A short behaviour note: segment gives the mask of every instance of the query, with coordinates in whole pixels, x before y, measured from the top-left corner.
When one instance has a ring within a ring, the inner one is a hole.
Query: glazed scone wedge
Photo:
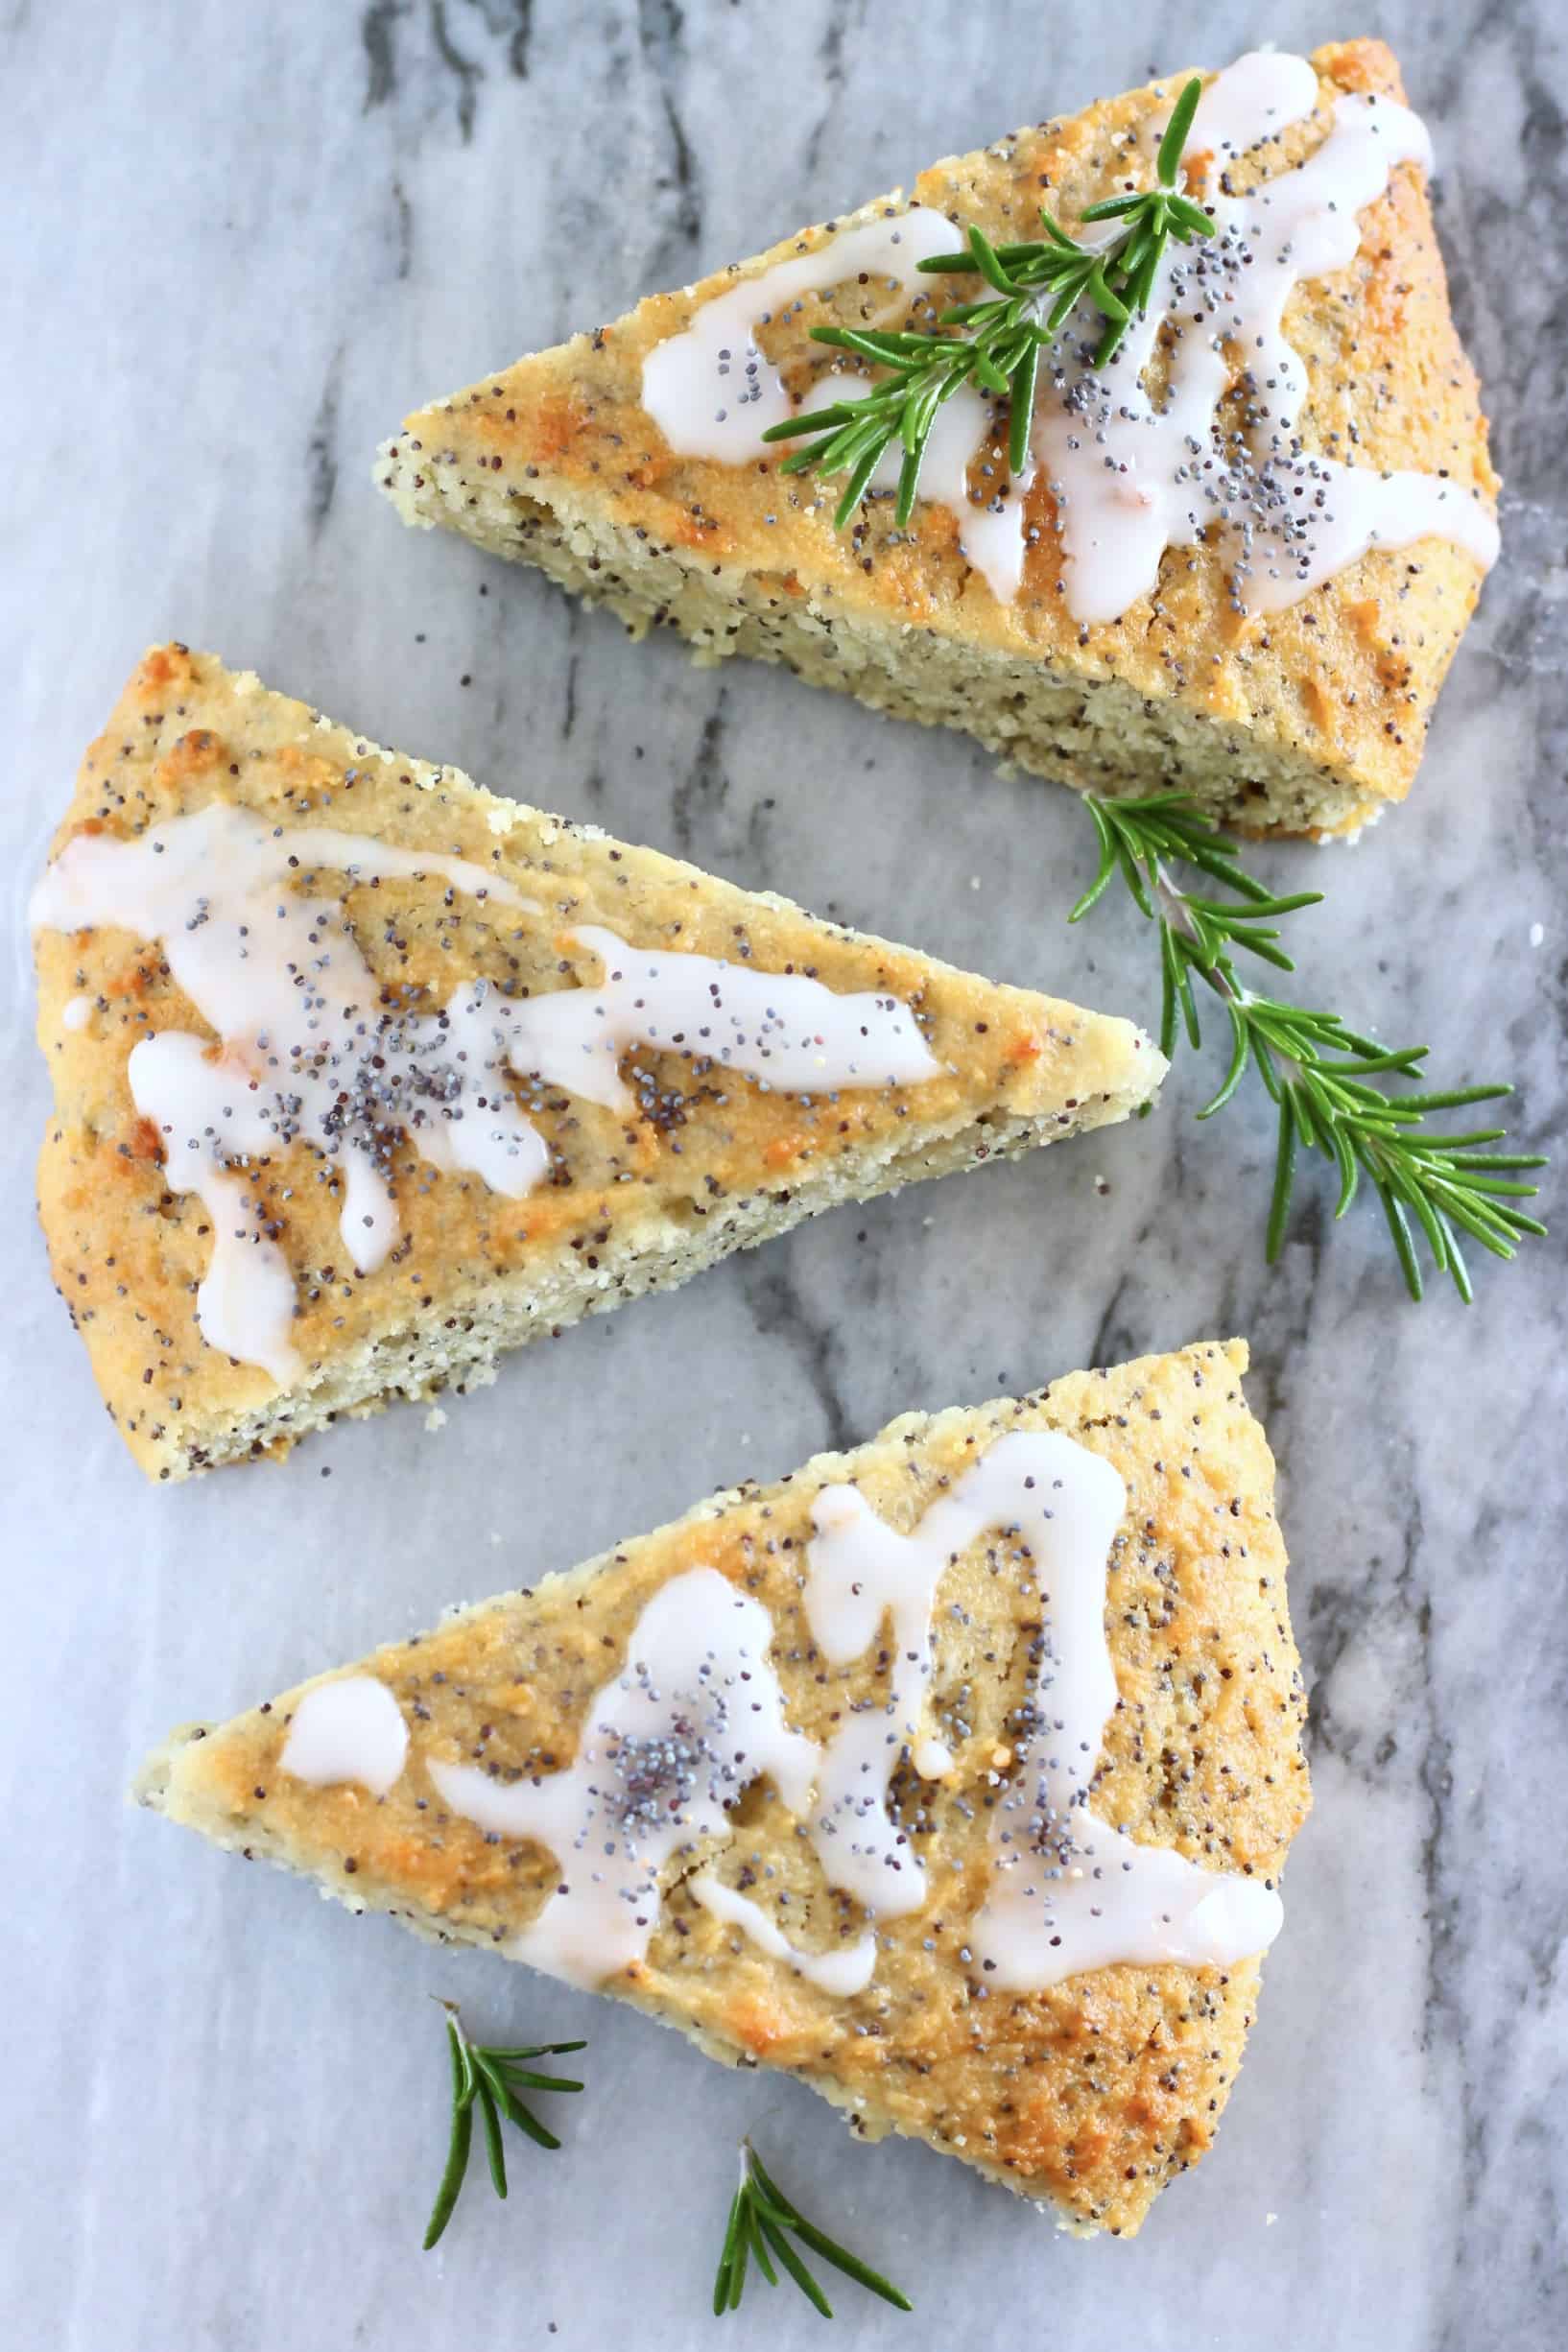
[[[1302,1679],[1290,1627],[1270,1450],[1241,1393],[1247,1350],[1231,1342],[1069,1377],[1038,1395],[897,1420],[854,1453],[821,1455],[780,1485],[740,1487],[573,1572],[448,1616],[439,1627],[216,1727],[186,1726],[143,1768],[141,1801],[227,1846],[301,1870],[355,1911],[384,1911],[440,1941],[477,1944],[632,2002],[725,2060],[781,2068],[833,2100],[867,2139],[897,2130],[958,2156],[1079,2228],[1135,2231],[1161,2187],[1204,2153],[1232,2087],[1258,1996],[1261,1954],[1281,1923],[1278,1874],[1308,1803]]]
[[[480,789],[458,772],[401,757],[177,644],[147,655],[87,759],[33,906],[41,1040],[56,1088],[38,1172],[40,1211],[55,1271],[119,1430],[148,1473],[172,1478],[287,1444],[335,1415],[485,1377],[498,1351],[688,1274],[821,1210],[1123,1118],[1152,1098],[1165,1064],[1134,1025],[977,977]]]
[[[378,456],[376,478],[409,523],[449,527],[611,607],[638,633],[662,622],[706,655],[759,654],[900,716],[961,727],[1020,766],[1096,792],[1178,785],[1222,820],[1252,830],[1328,833],[1357,827],[1409,790],[1439,688],[1496,546],[1495,489],[1475,377],[1455,332],[1425,185],[1428,144],[1382,43],[1358,39],[1301,58],[1253,56],[1210,79],[1185,153],[1186,186],[1216,221],[1209,242],[1170,246],[1149,315],[1098,372],[1099,314],[1075,313],[1039,364],[1028,468],[1009,479],[1007,408],[967,386],[940,411],[909,528],[894,524],[895,451],[846,530],[833,519],[844,482],[779,472],[799,442],[766,444],[763,428],[867,390],[845,352],[810,340],[813,326],[930,331],[943,306],[986,294],[978,277],[921,274],[920,261],[958,249],[974,224],[999,247],[1040,239],[1042,202],[1071,228],[1090,203],[1147,186],[1181,75],[925,170],[908,199],[898,191],[416,412]]]

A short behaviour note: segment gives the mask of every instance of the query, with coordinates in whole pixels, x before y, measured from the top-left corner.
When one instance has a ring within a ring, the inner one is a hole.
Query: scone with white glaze
[[[1177,785],[1232,826],[1320,834],[1355,829],[1410,789],[1438,691],[1496,550],[1495,490],[1475,376],[1455,331],[1426,189],[1431,147],[1382,42],[1353,39],[1301,57],[1252,55],[1209,79],[1184,155],[1185,189],[1214,219],[1209,240],[1169,247],[1149,310],[1103,368],[1098,313],[1075,311],[1040,361],[1025,467],[1010,474],[1008,404],[967,385],[938,412],[910,525],[897,528],[887,459],[847,529],[834,523],[843,481],[779,473],[796,443],[767,443],[766,428],[867,389],[843,351],[811,340],[813,326],[929,331],[945,306],[985,294],[979,277],[922,274],[921,262],[961,248],[971,225],[1000,247],[1040,239],[1042,204],[1073,229],[1091,204],[1147,187],[1181,75],[1014,134],[922,172],[908,199],[898,191],[415,412],[378,455],[376,477],[407,522],[449,527],[611,607],[637,632],[667,624],[705,655],[759,654],[903,717],[962,727],[1020,766],[1097,793]]]
[[[141,1800],[226,1846],[303,1871],[354,1911],[384,1911],[442,1942],[474,1944],[629,2001],[686,2031],[715,2057],[793,2073],[841,2106],[865,2138],[897,2130],[957,2156],[1082,2230],[1135,2231],[1160,2189],[1208,2149],[1257,2005],[1261,1955],[1281,1925],[1280,1866],[1309,1803],[1300,1669],[1290,1627],[1270,1450],[1241,1393],[1247,1350],[1234,1341],[1066,1378],[1037,1395],[897,1420],[854,1453],[821,1455],[776,1485],[743,1485],[572,1572],[481,1604],[217,1727],[186,1726],[143,1768]]]
[[[813,1213],[1121,1119],[1152,1098],[1165,1063],[1133,1024],[986,980],[478,788],[458,771],[402,757],[181,645],[149,653],[85,762],[33,905],[41,1040],[56,1088],[39,1167],[39,1206],[54,1269],[114,1420],[143,1468],[166,1479],[286,1446],[335,1415],[487,1377],[498,1351],[685,1276]]]

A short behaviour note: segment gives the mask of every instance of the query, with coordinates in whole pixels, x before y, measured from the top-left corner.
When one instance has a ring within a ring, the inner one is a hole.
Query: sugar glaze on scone
[[[1157,1086],[1163,1060],[1133,1025],[986,981],[482,790],[457,772],[403,759],[177,645],[149,654],[86,764],[33,905],[42,1043],[57,1087],[39,1172],[40,1209],[56,1272],[118,1426],[148,1471],[174,1477],[286,1443],[339,1413],[486,1376],[498,1350],[688,1273],[822,1208],[1124,1117]]]
[[[437,1629],[218,1727],[178,1733],[143,1774],[144,1800],[225,1843],[311,1872],[327,1893],[637,2003],[723,2056],[787,2068],[843,2105],[866,2137],[896,2128],[958,2155],[1080,2226],[1132,2231],[1161,2186],[1203,2151],[1234,2078],[1266,1949],[1280,1927],[1279,1866],[1307,1805],[1300,1674],[1288,1621],[1269,1450],[1239,1391],[1247,1351],[1234,1342],[1064,1380],[1041,1396],[898,1421],[853,1455],[821,1457],[777,1486],[741,1488],[566,1577],[457,1613]]]
[[[1068,333],[1053,347],[1023,468],[984,501],[970,493],[974,467],[995,474],[993,406],[971,381],[942,406],[921,476],[922,494],[950,510],[961,546],[1002,604],[1017,601],[1029,548],[1042,537],[1028,496],[1041,473],[1057,514],[1067,613],[1081,625],[1116,622],[1157,590],[1167,550],[1199,547],[1212,532],[1226,562],[1237,615],[1283,611],[1377,546],[1397,551],[1431,536],[1466,550],[1484,572],[1497,558],[1497,521],[1477,488],[1438,472],[1357,465],[1306,449],[1300,431],[1309,395],[1307,372],[1282,329],[1283,311],[1299,285],[1353,265],[1361,242],[1360,212],[1384,197],[1400,164],[1431,169],[1431,142],[1422,123],[1399,102],[1379,93],[1336,96],[1327,134],[1307,157],[1239,195],[1227,193],[1232,170],[1319,112],[1319,77],[1308,59],[1269,51],[1245,58],[1207,83],[1189,134],[1193,182],[1203,186],[1213,242],[1168,245],[1152,298],[1104,368],[1091,353],[1099,333]],[[887,298],[932,297],[921,264],[954,249],[944,216],[915,207],[849,229],[703,303],[689,328],[653,345],[642,364],[642,403],[675,451],[736,465],[767,457],[766,429],[806,413],[756,340],[759,329],[850,278]],[[1166,125],[1155,112],[1123,159],[1130,192]],[[1240,428],[1221,417],[1237,375],[1232,350],[1242,351],[1251,391]],[[1164,378],[1157,404],[1145,385],[1157,354]],[[839,392],[841,366],[817,382]],[[896,464],[873,487],[895,488]]]
[[[1098,314],[1076,313],[1041,359],[1027,461],[1015,480],[1007,464],[1007,407],[967,384],[938,412],[909,528],[894,527],[891,456],[847,532],[833,523],[843,482],[778,472],[798,443],[767,444],[766,428],[866,389],[844,353],[811,342],[812,326],[928,331],[946,303],[985,293],[979,278],[921,273],[974,223],[998,246],[1037,237],[1042,203],[1071,226],[1089,203],[1146,188],[1180,75],[923,172],[913,194],[879,201],[417,413],[382,453],[377,477],[408,521],[445,524],[616,607],[635,628],[667,621],[707,654],[759,653],[903,715],[964,727],[1009,757],[1084,790],[1176,782],[1227,820],[1255,829],[1352,829],[1409,789],[1437,690],[1497,547],[1495,490],[1474,376],[1453,329],[1425,188],[1431,147],[1381,43],[1360,40],[1300,58],[1255,53],[1208,80],[1185,153],[1185,187],[1215,222],[1210,240],[1168,247],[1149,310],[1101,368]]]

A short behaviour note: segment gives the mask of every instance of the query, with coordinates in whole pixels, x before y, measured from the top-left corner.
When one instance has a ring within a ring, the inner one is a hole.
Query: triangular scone
[[[476,1943],[629,2000],[690,2033],[710,2054],[797,2073],[872,2139],[893,2128],[957,2155],[1080,2227],[1134,2231],[1161,2186],[1205,2151],[1234,2079],[1258,1994],[1260,1956],[1279,1926],[1278,1873],[1308,1805],[1302,1679],[1289,1621],[1271,1454],[1240,1390],[1247,1347],[1231,1342],[1068,1377],[1038,1396],[898,1419],[855,1453],[820,1456],[776,1486],[742,1486],[577,1570],[484,1604],[215,1729],[186,1726],[143,1768],[141,1800],[225,1844],[301,1869],[356,1911],[386,1910],[439,1939]]]
[[[1152,154],[1182,76],[1020,132],[922,173],[909,200],[898,191],[416,413],[378,457],[377,479],[409,522],[446,525],[612,607],[637,631],[667,622],[707,655],[756,653],[902,716],[964,728],[1011,761],[1086,790],[1178,785],[1225,820],[1250,829],[1326,832],[1355,827],[1410,788],[1438,689],[1495,550],[1494,492],[1475,376],[1456,335],[1425,187],[1426,133],[1403,107],[1396,61],[1380,42],[1358,40],[1299,57],[1248,57],[1209,83],[1186,154],[1187,187],[1217,218],[1208,245],[1173,246],[1151,316],[1097,379],[1098,317],[1076,316],[1040,366],[1028,480],[1008,480],[1006,413],[968,387],[941,412],[910,528],[899,532],[882,476],[847,531],[834,527],[843,482],[779,474],[795,444],[763,444],[763,426],[864,391],[843,352],[809,341],[812,325],[929,328],[938,309],[985,292],[977,278],[920,275],[917,261],[960,247],[971,223],[999,245],[1040,239],[1042,202],[1072,229],[1091,202],[1152,184]]]
[[[170,1478],[287,1443],[339,1413],[483,1376],[499,1350],[687,1275],[819,1210],[1124,1118],[1154,1092],[1164,1061],[1133,1025],[971,975],[480,789],[460,772],[403,758],[177,644],[148,654],[86,762],[34,904],[41,1038],[56,1086],[38,1177],[54,1271],[114,1418],[144,1469]]]

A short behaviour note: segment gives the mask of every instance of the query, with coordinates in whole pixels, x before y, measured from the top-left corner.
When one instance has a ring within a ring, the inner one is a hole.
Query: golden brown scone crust
[[[1124,682],[1128,736],[1136,732],[1139,701],[1220,724],[1240,773],[1228,820],[1263,829],[1346,829],[1404,796],[1416,771],[1437,691],[1477,599],[1481,578],[1473,558],[1444,540],[1370,553],[1289,610],[1245,618],[1233,611],[1221,550],[1167,550],[1158,588],[1114,623],[1084,628],[1066,609],[1054,505],[1043,472],[1028,497],[1028,520],[1039,529],[1016,603],[1001,604],[958,551],[958,523],[944,508],[921,503],[907,533],[893,533],[889,506],[865,510],[852,534],[834,531],[832,504],[778,478],[775,460],[737,466],[674,455],[637,399],[645,355],[735,280],[822,244],[843,221],[793,236],[758,258],[642,303],[619,321],[535,356],[412,416],[385,455],[380,477],[406,515],[495,538],[475,517],[504,488],[522,513],[541,502],[567,518],[598,513],[635,549],[671,549],[723,576],[737,595],[838,613],[847,635],[910,624],[991,656],[1043,663],[1066,680]],[[1497,492],[1475,374],[1458,340],[1422,173],[1401,164],[1387,194],[1364,212],[1361,249],[1350,269],[1299,286],[1285,312],[1285,329],[1310,374],[1304,444],[1369,467],[1439,471],[1490,503]],[[922,172],[911,201],[982,226],[995,243],[1035,236],[1042,200],[1067,221],[1119,186],[1117,138],[1168,106],[1178,75]],[[1301,160],[1324,136],[1337,91],[1404,97],[1396,61],[1381,41],[1357,39],[1319,49],[1319,111],[1226,178],[1237,191]],[[1244,779],[1249,744],[1319,772],[1324,805],[1277,808]],[[1087,772],[1082,754],[1044,751],[1025,735],[995,747],[1081,788],[1128,783],[1126,774]],[[810,299],[773,357],[824,368],[832,359],[805,338],[829,313]],[[833,311],[839,324],[885,323],[867,310],[875,296],[840,289]],[[842,683],[892,706],[845,658]],[[1214,159],[1191,155],[1188,175],[1199,198]],[[962,712],[910,707],[907,714],[972,725]],[[864,208],[857,221],[904,202],[897,194]],[[527,536],[506,551],[530,558]]]
[[[824,1675],[801,1607],[798,1563],[819,1488],[853,1478],[884,1519],[907,1531],[948,1481],[1010,1429],[1058,1428],[1111,1461],[1128,1485],[1128,1510],[1111,1556],[1105,1623],[1120,1696],[1104,1746],[1093,1810],[1143,1842],[1176,1847],[1203,1866],[1275,1880],[1310,1800],[1301,1741],[1306,1702],[1287,1609],[1285,1548],[1273,1513],[1273,1460],[1241,1391],[1247,1346],[1234,1341],[1066,1378],[1036,1396],[897,1420],[854,1454],[820,1456],[779,1485],[741,1487],[570,1574],[464,1610],[425,1637],[377,1651],[366,1666],[396,1695],[412,1734],[408,1770],[384,1799],[352,1786],[309,1789],[276,1769],[298,1689],[212,1732],[191,1726],[152,1760],[139,1786],[143,1800],[228,1845],[302,1869],[354,1909],[386,1910],[444,1939],[498,1944],[530,1921],[559,1872],[541,1847],[487,1834],[444,1809],[425,1763],[473,1761],[503,1775],[570,1761],[589,1699],[624,1656],[632,1623],[658,1585],[698,1564],[714,1567],[770,1608],[787,1720],[820,1738],[833,1709],[882,1687],[867,1663]],[[986,1876],[988,1808],[1010,1714],[1023,1693],[1029,1599],[986,1569],[984,1541],[950,1568],[938,1596],[935,1705],[963,1685],[970,1730],[937,1798],[895,1780],[929,1875],[930,1902],[913,1917],[884,1920],[872,1984],[848,2001],[821,1992],[670,1886],[647,1960],[604,1986],[694,2034],[713,2055],[789,2070],[843,2106],[865,2137],[894,2129],[963,2158],[1078,2226],[1131,2233],[1163,2185],[1204,2153],[1231,2087],[1257,2000],[1259,1968],[1105,1967],[1035,1995],[990,1993],[964,1942]],[[719,1871],[737,1884],[791,1889],[791,1936],[820,1950],[861,1932],[859,1911],[824,1886],[781,1800],[759,1783],[744,1798]]]
[[[686,1272],[821,1205],[1125,1115],[1157,1084],[1162,1059],[1131,1024],[980,979],[717,880],[695,867],[485,793],[458,772],[397,757],[206,656],[173,644],[148,653],[85,760],[54,852],[84,829],[126,837],[218,798],[269,813],[294,828],[322,823],[411,846],[457,852],[517,883],[543,910],[529,917],[450,891],[442,880],[384,882],[346,894],[362,951],[383,984],[443,1003],[457,983],[482,971],[511,992],[599,981],[599,962],[562,936],[571,923],[603,923],[635,945],[659,943],[815,975],[841,991],[876,987],[909,999],[947,1074],[916,1085],[804,1099],[723,1073],[701,1082],[679,1057],[638,1056],[669,1080],[656,1115],[621,1115],[556,1091],[533,1118],[554,1152],[550,1178],[520,1201],[413,1158],[395,1187],[403,1237],[384,1265],[362,1277],[344,1258],[336,1188],[305,1144],[275,1153],[256,1178],[297,1286],[294,1344],[308,1367],[296,1394],[203,1342],[194,1296],[211,1255],[202,1202],[168,1190],[157,1131],[135,1112],[126,1068],[137,1038],[163,1028],[206,1030],[150,942],[129,931],[36,932],[40,1039],[56,1087],[39,1167],[39,1207],[54,1268],[113,1418],[149,1474],[177,1477],[242,1450],[283,1445],[332,1409],[362,1410],[393,1388],[416,1394],[475,1372],[498,1347]],[[66,1025],[66,1004],[88,998],[86,1026]]]

